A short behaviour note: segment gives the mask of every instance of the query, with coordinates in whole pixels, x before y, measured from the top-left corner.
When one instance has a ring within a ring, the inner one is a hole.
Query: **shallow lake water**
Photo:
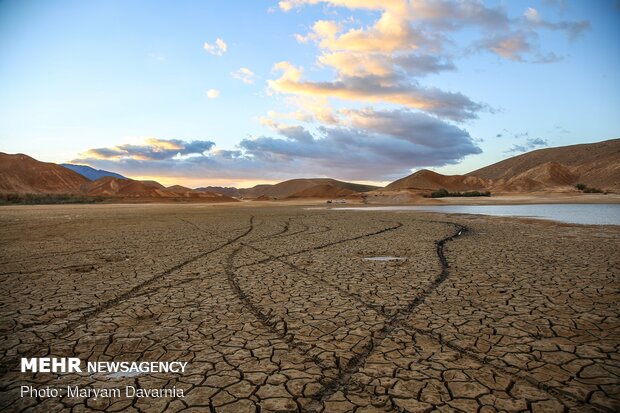
[[[595,225],[620,225],[620,204],[530,204],[526,205],[413,205],[391,206],[332,208],[336,210],[392,211],[423,211],[449,213],[476,214],[498,216],[525,217],[544,219],[568,223]]]

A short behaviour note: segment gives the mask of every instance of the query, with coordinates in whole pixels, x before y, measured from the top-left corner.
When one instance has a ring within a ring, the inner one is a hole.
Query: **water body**
[[[392,206],[332,208],[338,210],[390,211],[422,211],[448,213],[475,214],[497,216],[524,217],[550,220],[568,223],[594,225],[620,225],[620,204],[530,204],[526,205],[414,205]]]

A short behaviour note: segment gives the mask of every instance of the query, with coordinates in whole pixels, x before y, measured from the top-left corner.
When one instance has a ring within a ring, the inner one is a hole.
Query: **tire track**
[[[235,256],[245,247],[248,247],[258,251],[255,247],[246,242],[240,242],[241,246],[235,249],[227,258],[225,268],[229,285],[244,307],[248,309],[263,326],[288,344],[289,348],[299,351],[303,356],[307,357],[313,362],[324,370],[331,369],[315,354],[309,354],[314,350],[318,350],[317,347],[309,343],[302,343],[295,341],[295,336],[288,331],[288,327],[286,321],[281,318],[273,318],[262,312],[251,300],[243,290],[237,281],[236,276],[236,269],[233,264]],[[307,231],[311,228],[304,224],[301,231],[290,232],[290,222],[294,217],[288,217],[282,230],[274,234],[259,238],[253,242],[258,242],[275,238],[283,238],[299,234]],[[200,228],[196,226],[200,231]]]
[[[258,242],[278,238],[291,236],[303,233],[309,230],[310,228],[302,222],[300,222],[302,229],[291,233],[290,229],[291,221],[296,218],[300,218],[307,217],[306,215],[297,215],[299,216],[288,217],[285,222],[282,229],[278,232],[271,235],[264,236],[252,242]],[[196,224],[188,220],[181,218],[176,218],[188,224],[197,230],[206,234],[212,237],[215,237],[223,239],[220,235],[214,234],[209,233],[204,229]]]
[[[279,257],[271,255],[267,252],[247,243],[243,243],[243,245],[269,257],[272,261],[277,261],[306,276],[312,278],[321,283],[326,284],[335,289],[343,295],[350,297],[360,302],[364,302],[365,307],[383,314],[385,314],[381,307],[366,302],[364,297],[358,294],[354,293],[328,281],[325,280],[318,276]],[[242,267],[238,266],[237,269]]]
[[[69,322],[62,328],[53,334],[57,337],[61,337],[78,326],[86,323],[91,319],[108,310],[136,296],[140,291],[183,267],[209,255],[226,247],[241,239],[251,233],[254,229],[254,216],[251,214],[249,226],[243,233],[212,249],[194,256],[160,273],[155,275],[125,292],[96,306],[93,310],[83,314],[77,319]],[[7,374],[10,370],[16,366],[20,357],[32,357],[35,353],[36,347],[32,347],[17,356],[11,357],[0,362],[0,378]]]
[[[351,378],[363,365],[368,356],[393,332],[399,329],[411,335],[418,334],[425,336],[465,357],[475,360],[510,377],[516,382],[532,386],[569,405],[580,405],[600,412],[609,413],[614,412],[605,406],[601,406],[581,401],[568,392],[550,386],[535,379],[524,373],[510,371],[507,367],[497,363],[496,359],[481,355],[471,350],[448,341],[439,333],[418,328],[403,320],[408,316],[432,294],[449,276],[449,264],[444,252],[445,244],[467,233],[469,229],[457,223],[441,221],[431,221],[438,223],[454,225],[457,229],[454,234],[436,242],[436,253],[442,267],[440,274],[423,293],[408,304],[405,310],[401,310],[393,315],[387,314],[383,307],[371,304],[363,296],[344,289],[279,257],[270,256],[272,260],[276,260],[301,273],[323,284],[327,284],[342,294],[352,298],[369,309],[378,312],[388,320],[386,325],[383,329],[379,330],[362,352],[354,356],[344,368],[339,377],[329,382],[316,393],[313,398],[321,404],[337,391],[346,388]],[[258,251],[269,256],[268,253],[248,244],[243,244]]]
[[[300,224],[302,227],[302,229],[297,231],[291,232],[290,229],[290,224],[292,219],[296,218],[305,218],[308,216],[302,215],[298,215],[300,216],[290,217],[288,219],[286,231],[283,232],[279,234],[277,234],[269,238],[269,240],[277,238],[279,238],[291,236],[299,234],[304,233],[310,229],[311,228],[306,225],[305,225],[301,219],[300,220]]]
[[[323,350],[310,343],[299,342],[295,340],[295,335],[289,331],[285,320],[280,317],[270,317],[266,314],[256,305],[252,301],[239,284],[236,278],[236,270],[245,266],[234,266],[234,258],[244,246],[264,254],[269,258],[260,261],[261,263],[274,260],[281,261],[288,265],[290,264],[282,260],[281,257],[275,257],[265,253],[252,245],[245,242],[240,242],[242,246],[234,250],[229,256],[226,263],[226,271],[229,284],[241,302],[256,318],[260,322],[270,331],[288,343],[290,349],[297,350],[310,359],[324,371],[329,371],[331,367],[326,365],[318,356]],[[397,225],[379,230],[369,234],[365,234],[358,236],[337,241],[309,249],[310,251],[316,250],[362,238],[376,235],[399,228],[404,224],[397,222]],[[354,359],[364,355],[366,350],[360,355],[355,355]],[[297,252],[286,256],[296,255],[302,252]],[[335,380],[339,377],[340,373],[337,374]],[[335,365],[334,369],[338,368],[338,364]],[[256,262],[250,265],[257,265]],[[313,352],[317,354],[310,354]]]
[[[226,259],[225,270],[229,285],[244,307],[248,309],[251,314],[272,333],[288,344],[289,350],[294,349],[298,351],[304,356],[308,358],[324,370],[328,370],[330,367],[325,365],[323,361],[316,356],[308,353],[318,348],[308,343],[300,343],[296,341],[293,334],[288,331],[286,321],[280,318],[271,318],[254,305],[237,282],[235,274],[236,269],[233,264],[235,256],[245,247],[256,249],[249,244],[244,242],[240,242],[241,245],[231,252]],[[290,232],[290,222],[293,217],[286,218],[285,224],[279,232],[259,238],[254,242],[276,238],[281,238],[296,235],[310,229],[307,225],[303,225],[302,231]],[[203,229],[192,222],[181,219],[200,231],[209,234]]]
[[[304,356],[308,357],[316,364],[324,370],[328,370],[330,367],[325,365],[324,362],[315,355],[308,354],[313,350],[318,348],[310,343],[302,343],[295,340],[295,335],[289,332],[286,321],[279,317],[270,317],[254,304],[250,298],[244,291],[239,284],[236,278],[236,272],[233,263],[235,257],[243,247],[248,245],[244,244],[233,251],[227,259],[225,268],[229,285],[244,307],[248,309],[255,317],[259,322],[275,335],[287,343],[290,349],[295,349],[301,352]]]
[[[272,332],[288,343],[290,347],[299,350],[304,356],[308,356],[316,364],[324,370],[329,370],[331,367],[325,365],[323,361],[316,355],[309,354],[315,348],[318,354],[324,351],[309,343],[302,343],[295,340],[295,335],[289,332],[286,321],[279,317],[270,317],[252,302],[250,298],[241,287],[236,278],[236,270],[248,266],[246,265],[234,266],[234,258],[243,247],[248,247],[269,257],[249,265],[256,265],[260,263],[276,260],[281,261],[281,257],[275,257],[262,251],[256,247],[246,242],[240,242],[241,246],[234,251],[229,257],[226,264],[226,271],[229,284],[237,296],[246,308],[267,328]],[[340,240],[313,248],[308,249],[308,251],[316,250],[362,238],[376,235],[399,228],[404,225],[398,221],[396,225],[386,228],[374,232]],[[296,252],[285,256],[297,255],[303,252]],[[292,233],[288,235],[293,235],[296,233]]]
[[[422,294],[410,301],[406,308],[397,312],[393,315],[388,317],[385,325],[373,336],[362,352],[352,357],[336,378],[326,383],[314,394],[312,398],[322,405],[329,397],[338,391],[346,388],[348,385],[352,376],[359,371],[373,351],[380,346],[387,337],[389,337],[398,326],[398,321],[412,313],[418,306],[425,302],[426,298],[434,292],[449,276],[448,263],[443,252],[445,243],[458,237],[467,232],[467,228],[459,224],[449,223],[457,227],[457,231],[452,235],[444,238],[436,242],[436,252],[441,264],[442,268],[440,273],[430,285],[426,288]],[[361,301],[357,294],[346,294],[364,303],[363,298]],[[384,311],[380,308],[379,313],[386,316]],[[289,265],[293,268],[299,270],[295,265]],[[377,311],[377,309],[372,306],[373,310]]]
[[[210,233],[193,222],[186,219],[177,217],[177,219],[189,225],[195,229],[211,237],[218,238],[228,244],[212,250],[208,252],[209,254],[230,244],[229,239],[214,233]],[[29,272],[12,272],[7,274],[19,273],[21,275],[41,272],[41,276],[45,276],[44,272],[99,265],[99,263],[93,263],[91,264],[82,264],[51,268],[46,268]],[[295,217],[289,217],[286,222],[281,231],[274,234],[278,237],[285,237],[302,233],[310,229],[307,225],[303,225],[305,228],[301,231],[292,232],[287,234],[289,230],[290,220]],[[22,328],[12,330],[9,335],[0,336],[5,339],[10,335],[16,334],[22,331],[28,331],[46,323],[35,323]],[[154,293],[163,287],[158,287],[153,289],[135,293],[131,298],[139,297],[144,295]],[[198,279],[201,277],[192,277],[176,284],[181,285]],[[203,257],[203,256],[194,256],[184,264],[187,264]],[[119,251],[112,248],[105,248],[104,249],[77,251],[80,252],[89,251],[110,250]],[[272,234],[258,239],[257,241],[273,238]],[[138,285],[140,291],[149,285]],[[248,234],[243,234],[239,237],[233,239],[233,242],[241,238]],[[150,284],[157,280],[149,280],[144,282]],[[2,374],[2,367],[0,364],[0,378]],[[72,315],[70,314],[64,318],[68,318]],[[306,215],[298,215],[302,217],[306,217]],[[236,228],[240,230],[244,228]],[[6,274],[0,274],[1,276]]]
[[[80,319],[68,324],[62,331],[66,332],[82,324],[101,313],[133,297],[137,292],[185,266],[205,257],[226,247],[241,239],[251,233],[254,229],[254,215],[250,216],[250,225],[243,233],[212,249],[194,256],[154,276],[139,284],[122,294],[99,305],[91,312],[86,314]],[[58,334],[61,335],[60,331]]]
[[[403,226],[403,224],[395,221],[396,225],[386,228],[370,233],[361,235],[332,242],[314,247],[307,248],[302,250],[277,256],[271,256],[270,257],[268,253],[268,258],[251,263],[247,264],[243,264],[235,267],[237,269],[255,265],[260,264],[277,259],[285,258],[309,252],[324,249],[336,245],[356,240],[381,234],[387,232],[395,230]],[[250,244],[242,243],[247,246],[251,246]]]
[[[476,352],[447,340],[439,333],[427,330],[421,329],[410,324],[405,321],[399,322],[399,328],[412,336],[416,333],[427,337],[446,347],[457,352],[463,356],[475,360],[484,365],[486,365],[510,377],[517,383],[524,383],[534,387],[548,394],[569,407],[573,405],[578,405],[595,411],[607,413],[614,413],[614,410],[608,408],[608,407],[582,401],[566,391],[550,386],[535,379],[524,373],[511,371],[505,366],[496,363],[496,359],[489,356],[483,356]]]
[[[332,229],[328,226],[319,225],[315,226],[319,229],[312,231],[311,234],[318,234],[327,232],[331,230]]]

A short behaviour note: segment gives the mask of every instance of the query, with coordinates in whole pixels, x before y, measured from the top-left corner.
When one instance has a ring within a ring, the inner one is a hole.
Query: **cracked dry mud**
[[[459,411],[610,412],[620,410],[619,227],[574,226],[521,220],[414,213],[305,210],[299,207],[266,208],[151,205],[147,206],[92,206],[4,208],[0,213],[1,338],[0,411],[137,411],[286,412]],[[127,377],[96,374],[28,374],[17,371],[20,356],[80,357],[83,361],[189,361],[186,374],[146,374]],[[53,386],[183,388],[184,398],[20,398],[20,385]],[[406,258],[392,261],[364,261],[364,257],[393,256]]]

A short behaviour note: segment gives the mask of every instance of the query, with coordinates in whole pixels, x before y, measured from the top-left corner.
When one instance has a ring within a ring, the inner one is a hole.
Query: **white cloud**
[[[215,42],[216,43],[211,44],[206,42],[203,45],[203,49],[212,54],[218,56],[222,56],[227,50],[227,46],[226,42],[222,39],[221,38],[217,38]]]
[[[237,70],[233,72],[231,72],[231,76],[247,84],[253,84],[255,80],[256,75],[248,68],[246,67],[242,67]]]
[[[206,93],[208,98],[210,99],[214,99],[220,96],[220,91],[216,89],[209,89]]]
[[[524,17],[529,21],[535,23],[537,23],[541,21],[541,17],[538,11],[534,8],[529,7],[524,13]]]

